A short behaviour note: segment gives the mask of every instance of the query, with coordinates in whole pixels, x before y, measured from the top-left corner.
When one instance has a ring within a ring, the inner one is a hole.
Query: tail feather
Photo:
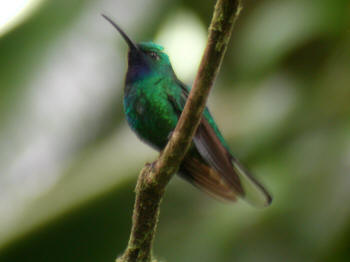
[[[180,170],[179,175],[193,184],[202,190],[211,195],[220,199],[230,201],[236,201],[237,198],[235,193],[217,171],[210,167],[202,161],[194,157],[186,156],[181,166]]]
[[[271,203],[272,198],[265,188],[241,165],[237,159],[233,157],[226,147],[225,147],[215,131],[208,121],[204,118],[203,118],[193,139],[195,147],[202,158],[204,163],[212,169],[214,170],[218,177],[217,180],[226,182],[226,188],[234,192],[238,196],[256,206],[262,207],[267,206]]]

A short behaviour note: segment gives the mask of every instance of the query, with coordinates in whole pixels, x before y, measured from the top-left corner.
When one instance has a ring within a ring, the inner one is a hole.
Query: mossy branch
[[[150,262],[152,259],[152,245],[155,233],[159,215],[159,208],[166,186],[173,175],[178,169],[191,143],[194,134],[199,124],[210,90],[213,85],[223,59],[231,34],[234,24],[239,15],[241,8],[241,0],[217,0],[215,7],[213,17],[209,29],[209,34],[205,50],[194,83],[183,111],[176,127],[167,145],[158,158],[153,164],[145,166],[140,173],[136,188],[136,198],[133,212],[132,227],[130,238],[127,248],[122,256],[116,262]]]

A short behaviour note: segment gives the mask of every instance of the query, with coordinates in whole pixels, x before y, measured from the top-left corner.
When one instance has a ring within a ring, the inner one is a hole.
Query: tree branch
[[[167,184],[173,175],[177,170],[187,151],[191,143],[194,134],[199,124],[210,90],[213,85],[221,64],[231,35],[232,29],[241,9],[241,0],[217,0],[212,20],[209,29],[209,34],[206,46],[197,75],[183,111],[176,127],[167,145],[158,158],[153,164],[145,166],[140,173],[136,188],[136,199],[133,213],[132,228],[130,237],[127,249],[121,257],[116,260],[119,262],[150,262],[152,258],[152,244],[154,237],[159,215],[159,206]]]

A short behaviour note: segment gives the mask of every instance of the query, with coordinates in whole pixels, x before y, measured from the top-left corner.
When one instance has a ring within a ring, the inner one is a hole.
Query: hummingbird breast
[[[178,119],[178,117],[172,105],[168,100],[169,95],[176,96],[176,89],[171,89],[171,82],[164,78],[151,77],[142,80],[127,84],[125,88],[124,101],[124,108],[128,123],[139,138],[158,150],[164,148],[168,140],[170,134],[176,126]]]

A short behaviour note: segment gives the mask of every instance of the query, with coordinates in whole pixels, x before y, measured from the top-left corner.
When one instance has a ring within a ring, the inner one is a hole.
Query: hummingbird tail
[[[203,118],[198,128],[193,140],[195,146],[202,158],[204,162],[218,174],[218,178],[215,180],[223,180],[228,188],[235,193],[241,198],[258,207],[264,207],[270,205],[272,198],[265,188],[251,175],[229,151],[224,145],[213,128],[206,119]],[[210,173],[214,175],[214,172]]]
[[[236,201],[237,198],[235,193],[225,181],[219,173],[202,161],[194,157],[186,156],[182,163],[179,171],[179,175],[200,189],[212,196],[221,200],[230,201]]]

